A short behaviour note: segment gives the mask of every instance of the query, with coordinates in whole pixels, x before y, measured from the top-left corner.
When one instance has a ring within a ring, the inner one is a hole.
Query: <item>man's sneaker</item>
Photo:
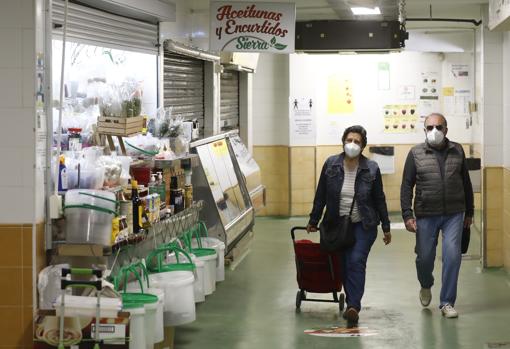
[[[442,315],[447,318],[456,318],[458,317],[458,313],[457,312],[452,305],[448,304],[445,304],[441,309]]]
[[[343,317],[347,320],[349,324],[357,324],[359,319],[358,311],[354,308],[350,307],[344,312]]]
[[[421,288],[419,295],[420,301],[422,305],[422,306],[426,307],[430,304],[432,296],[431,293],[431,289],[429,288]]]

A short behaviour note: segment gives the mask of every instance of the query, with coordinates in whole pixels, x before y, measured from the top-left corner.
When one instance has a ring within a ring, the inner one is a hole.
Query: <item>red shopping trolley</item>
[[[342,282],[340,260],[339,254],[333,254],[322,251],[319,244],[305,239],[299,240],[295,240],[295,231],[300,230],[306,230],[306,227],[294,227],[290,229],[293,242],[297,274],[297,281],[299,290],[296,295],[296,308],[300,310],[301,302],[305,301],[322,302],[331,302],[338,303],[340,312],[344,311],[345,299],[345,294],[341,293],[342,287]],[[314,293],[332,293],[334,299],[317,299],[307,298],[307,292]]]

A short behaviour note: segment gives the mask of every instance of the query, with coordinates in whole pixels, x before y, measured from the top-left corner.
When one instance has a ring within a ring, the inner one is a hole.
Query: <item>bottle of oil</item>
[[[136,180],[132,180],[132,203],[133,215],[132,219],[133,223],[133,233],[136,234],[140,233],[142,226],[143,221],[142,217],[143,211],[143,206],[140,198],[138,192],[138,184]]]
[[[172,176],[171,179],[170,198],[170,202],[171,208],[173,205],[173,210],[175,214],[180,212],[184,210],[184,195],[183,190],[178,187],[178,177],[176,176]]]

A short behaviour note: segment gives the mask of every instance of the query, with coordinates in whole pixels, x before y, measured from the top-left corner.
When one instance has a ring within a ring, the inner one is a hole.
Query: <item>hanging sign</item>
[[[255,52],[288,53],[294,52],[295,34],[295,3],[288,3],[244,2],[210,2],[210,22],[211,26],[210,37],[210,50],[215,51],[240,52]]]

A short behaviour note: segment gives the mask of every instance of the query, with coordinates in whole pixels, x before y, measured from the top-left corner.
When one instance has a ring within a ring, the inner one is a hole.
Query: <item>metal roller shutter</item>
[[[69,3],[68,8],[68,22],[67,37],[69,41],[81,42],[98,46],[117,48],[137,51],[158,54],[158,25],[144,22],[112,14],[85,6]],[[64,21],[64,1],[60,0],[52,0],[52,21],[54,26],[53,35],[58,37],[62,37],[62,28]]]
[[[164,107],[172,107],[172,114],[178,116],[182,116],[185,121],[191,121],[195,119],[200,123],[200,135],[202,138],[204,131],[204,61],[202,60],[182,55],[167,51],[164,51],[164,72],[163,76],[164,92]]]
[[[239,71],[228,70],[221,74],[221,94],[220,115],[221,131],[227,131],[237,129],[239,128]]]

